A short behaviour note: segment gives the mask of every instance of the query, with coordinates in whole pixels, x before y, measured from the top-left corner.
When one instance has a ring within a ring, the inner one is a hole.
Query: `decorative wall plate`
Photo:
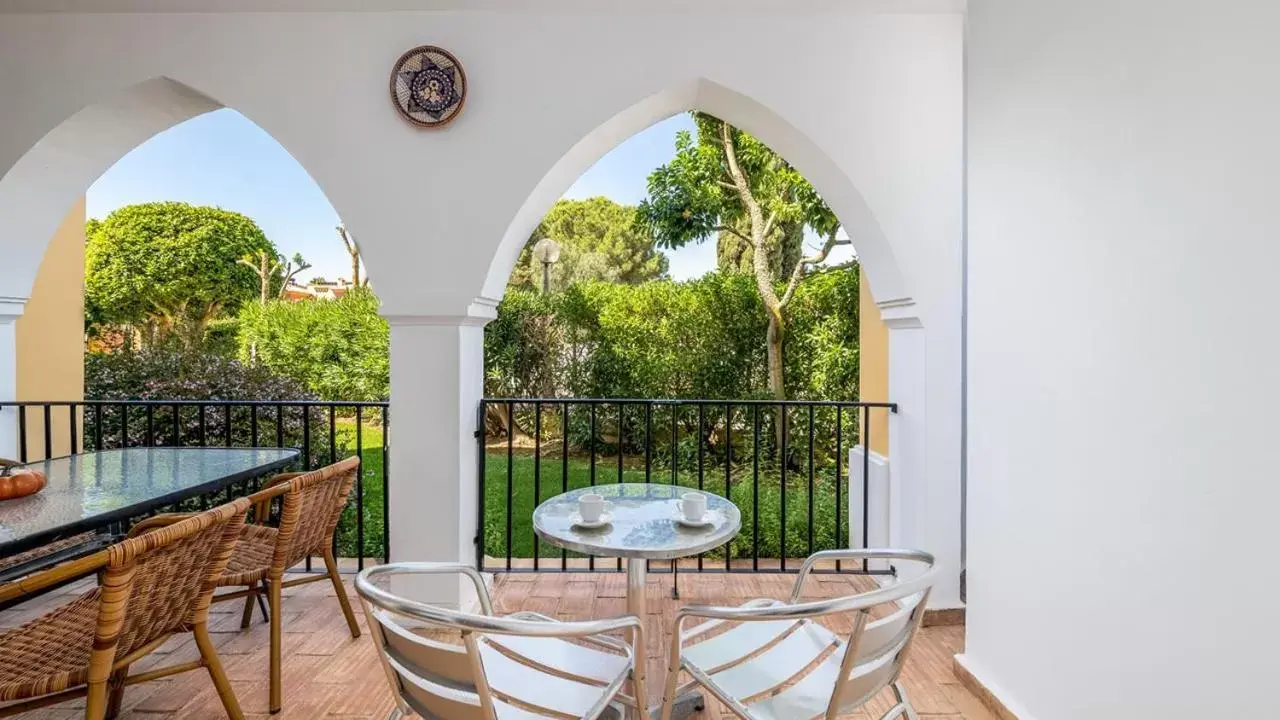
[[[465,103],[467,88],[465,72],[457,58],[443,48],[424,44],[405,52],[396,63],[391,74],[390,83],[391,97],[400,115],[410,122],[421,127],[436,128],[445,126],[459,115]]]

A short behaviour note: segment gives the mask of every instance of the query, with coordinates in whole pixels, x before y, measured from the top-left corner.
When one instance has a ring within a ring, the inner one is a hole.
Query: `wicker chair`
[[[0,707],[0,718],[85,695],[85,719],[96,720],[115,716],[127,685],[206,667],[230,719],[244,717],[213,647],[207,627],[209,602],[240,534],[250,501],[242,499],[180,521],[155,517],[135,525],[127,539],[100,552],[0,587],[0,601],[24,596],[57,584],[67,574],[102,570],[99,586],[41,617],[0,635],[0,703],[20,701]],[[192,631],[201,656],[199,660],[128,675],[129,666],[158,648],[173,634]]]
[[[254,509],[254,522],[245,526],[226,571],[218,581],[218,587],[242,587],[246,589],[216,596],[214,602],[245,598],[242,627],[248,627],[252,617],[254,601],[264,594],[268,597],[270,629],[270,659],[269,708],[272,713],[278,712],[282,705],[281,662],[282,625],[281,592],[284,588],[327,579],[332,583],[353,638],[360,637],[360,630],[338,572],[332,548],[335,530],[359,471],[360,458],[353,457],[311,472],[279,475],[268,482],[264,489],[249,497]],[[322,556],[328,572],[284,581],[285,571],[311,556]],[[277,497],[282,500],[278,527],[267,527],[272,503]]]

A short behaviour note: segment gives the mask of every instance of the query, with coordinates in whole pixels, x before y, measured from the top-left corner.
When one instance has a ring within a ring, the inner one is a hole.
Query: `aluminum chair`
[[[831,720],[864,705],[886,688],[892,688],[897,702],[880,719],[918,718],[899,679],[908,652],[921,620],[935,576],[933,556],[917,550],[869,550],[820,551],[807,559],[798,574],[789,603],[770,599],[753,600],[737,608],[689,606],[677,611],[661,718],[670,720],[675,700],[695,686],[702,686],[738,716],[750,720],[799,720],[822,717]],[[862,594],[800,603],[803,582],[816,563],[826,561],[861,561],[865,559],[923,564],[925,570],[914,578]],[[843,638],[815,620],[842,614],[852,618],[852,631]],[[685,631],[682,626],[688,617],[707,620]],[[680,670],[687,672],[693,680],[677,688]]]
[[[522,720],[545,717],[594,719],[613,703],[637,708],[635,697],[644,698],[644,687],[634,687],[632,697],[620,693],[633,668],[635,644],[645,642],[639,617],[627,616],[604,620],[562,622],[530,611],[494,617],[491,601],[480,574],[468,565],[444,563],[394,563],[365,569],[357,577],[356,588],[368,617],[368,624],[398,706],[391,719],[416,716],[433,720]],[[483,614],[451,610],[402,598],[375,584],[375,579],[409,575],[451,575],[464,574],[473,581]],[[603,633],[629,631],[631,644]],[[461,645],[438,638],[441,633],[461,635]]]

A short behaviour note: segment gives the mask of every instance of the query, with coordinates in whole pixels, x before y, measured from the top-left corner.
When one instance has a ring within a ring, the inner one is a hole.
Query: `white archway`
[[[188,119],[224,107],[221,103],[194,89],[166,77],[156,77],[134,85],[99,102],[88,105],[52,129],[32,147],[0,179],[0,214],[9,226],[0,241],[0,249],[6,260],[6,271],[0,277],[0,296],[21,300],[27,297],[49,240],[70,206],[117,160],[153,136]]]
[[[843,224],[855,246],[876,298],[883,302],[909,300],[910,296],[888,241],[859,190],[821,148],[779,114],[754,99],[705,78],[695,78],[652,95],[611,117],[574,145],[539,181],[504,233],[485,280],[484,297],[499,298],[530,234],[558,199],[589,168],[617,145],[663,119],[692,110],[707,112],[755,135],[795,166],[821,194]]]

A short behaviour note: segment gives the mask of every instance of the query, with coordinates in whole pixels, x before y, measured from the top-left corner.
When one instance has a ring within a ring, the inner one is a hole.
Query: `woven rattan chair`
[[[802,565],[789,602],[767,599],[754,600],[736,608],[688,606],[677,610],[661,719],[670,720],[675,700],[695,685],[701,685],[738,717],[748,720],[830,720],[859,708],[889,687],[897,701],[880,719],[918,718],[899,679],[908,652],[919,627],[935,574],[933,556],[917,550],[829,550],[814,554]],[[907,580],[857,595],[801,603],[803,581],[817,562],[838,561],[887,560],[924,567],[923,572]],[[852,620],[852,631],[842,637],[815,620],[840,614]],[[681,628],[688,617],[708,620],[685,631]],[[685,687],[676,687],[682,669],[693,678]]]
[[[213,647],[207,627],[208,610],[217,579],[222,575],[242,528],[249,501],[244,499],[178,521],[157,517],[138,523],[125,540],[93,555],[0,587],[0,601],[24,596],[59,583],[65,574],[102,570],[100,585],[45,615],[0,635],[0,703],[18,702],[0,706],[0,718],[81,696],[86,696],[85,718],[92,720],[113,717],[119,708],[125,686],[203,667],[207,669],[230,718],[244,717]],[[155,650],[175,633],[192,632],[201,656],[199,660],[128,675],[129,666]]]
[[[282,627],[281,592],[283,588],[328,579],[332,583],[353,638],[360,637],[360,631],[339,574],[332,548],[336,527],[359,472],[360,458],[353,457],[309,473],[295,473],[276,476],[263,489],[248,498],[253,503],[254,523],[246,524],[225,573],[218,581],[219,587],[243,587],[247,589],[215,596],[214,602],[245,598],[242,627],[249,627],[255,600],[265,593],[270,609],[270,658],[269,709],[274,714],[282,707],[281,662]],[[327,572],[284,581],[285,571],[312,556],[323,557]],[[281,499],[278,528],[267,526],[272,504],[277,498]]]

